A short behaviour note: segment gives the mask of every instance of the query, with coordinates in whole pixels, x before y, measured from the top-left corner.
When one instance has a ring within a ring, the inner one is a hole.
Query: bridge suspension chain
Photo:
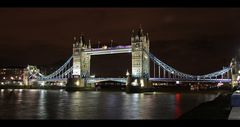
[[[47,76],[40,74],[43,75],[37,78],[39,80],[55,79],[60,79],[64,78],[65,73],[66,74],[69,74],[70,72],[71,70],[72,72],[72,66],[69,65],[71,65],[71,61],[73,57],[71,56],[61,67],[52,73],[48,75],[45,75]]]
[[[150,59],[163,68],[164,72],[164,79],[166,75],[165,76],[166,72],[164,71],[167,71],[168,75],[169,78],[171,75],[171,74],[176,76],[176,75],[180,77],[191,78],[195,78],[196,76],[183,73],[178,71],[164,63],[158,59],[152,54],[151,53],[147,53],[150,58]]]
[[[225,78],[229,79],[230,75],[229,77],[229,72],[231,68],[230,67],[226,67],[219,71],[214,72],[209,74],[201,75],[194,75],[186,74],[176,70],[176,69],[173,68],[161,61],[152,54],[150,53],[145,52],[147,53],[147,54],[153,62],[154,64],[154,78],[156,77],[155,72],[156,68],[155,70],[155,64],[157,64],[159,68],[159,78],[161,78],[160,71],[161,68],[163,68],[163,78],[166,78],[166,72],[167,74],[167,78],[179,78],[183,79],[181,78],[188,79],[197,79],[197,80],[209,78],[207,79],[218,79],[218,77],[222,79],[224,78],[224,74],[226,74],[227,77]]]

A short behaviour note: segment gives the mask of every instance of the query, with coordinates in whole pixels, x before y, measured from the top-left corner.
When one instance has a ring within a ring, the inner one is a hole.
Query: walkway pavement
[[[232,109],[229,116],[228,120],[240,120],[240,107],[232,107]]]
[[[240,90],[236,90],[232,95],[231,98],[231,102],[232,110],[231,111],[228,119],[231,120],[240,120]]]

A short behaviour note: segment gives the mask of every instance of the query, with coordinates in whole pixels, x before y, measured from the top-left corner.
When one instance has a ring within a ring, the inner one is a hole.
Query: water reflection
[[[181,94],[180,93],[176,93],[175,98],[175,104],[176,102],[175,109],[175,117],[178,118],[181,114],[181,110],[180,105],[181,99],[180,101],[181,97]]]
[[[40,90],[39,95],[40,93],[38,101],[38,118],[42,119],[46,119],[47,118],[46,107],[46,91],[44,90]]]
[[[195,94],[165,93],[155,92],[136,94],[127,94],[124,92],[89,92],[85,91],[77,92],[67,92],[63,90],[32,90],[18,89],[20,90],[4,89],[6,90],[1,89],[0,94],[0,119],[174,119],[178,117],[183,113],[190,110],[195,106],[205,101],[211,100],[215,98],[217,94]]]

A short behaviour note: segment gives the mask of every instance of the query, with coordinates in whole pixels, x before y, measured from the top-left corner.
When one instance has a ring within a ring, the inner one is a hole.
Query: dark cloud
[[[231,59],[236,53],[239,47],[240,19],[240,9],[236,8],[0,8],[0,53],[1,65],[14,65],[18,64],[23,65],[31,64],[44,65],[51,65],[65,60],[71,55],[72,49],[73,37],[81,33],[85,34],[87,39],[91,39],[93,46],[97,46],[97,41],[100,40],[102,44],[107,44],[110,40],[114,39],[114,45],[125,45],[130,44],[130,33],[133,28],[137,28],[141,23],[145,31],[149,33],[151,41],[151,51],[159,58],[166,63],[183,72],[195,74],[201,74],[218,70],[228,65]],[[93,59],[92,71],[108,75],[112,72],[122,74],[131,64],[130,58],[128,59],[126,55],[117,55],[115,56],[98,56]]]

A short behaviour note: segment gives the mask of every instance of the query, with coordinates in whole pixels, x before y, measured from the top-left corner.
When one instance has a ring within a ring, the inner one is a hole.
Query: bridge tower
[[[85,87],[86,85],[87,79],[90,75],[90,62],[91,56],[86,54],[87,53],[83,52],[84,50],[89,49],[91,48],[91,44],[89,39],[89,44],[87,45],[83,35],[81,33],[81,35],[78,41],[76,37],[74,37],[75,44],[74,42],[73,47],[73,80],[71,83],[72,84],[75,86],[80,87]]]
[[[231,75],[232,83],[231,81],[232,87],[234,87],[238,85],[238,80],[240,79],[238,79],[240,75],[239,71],[240,72],[239,68],[240,70],[239,66],[239,62],[238,62],[236,57],[232,59],[230,64],[231,70]]]
[[[27,68],[24,68],[23,73],[23,84],[25,85],[29,85],[29,76],[30,76],[29,72]]]
[[[149,45],[150,41],[148,35],[148,33],[146,34],[145,35],[141,26],[140,27],[136,34],[133,29],[131,38],[132,54],[132,72],[131,76],[133,81],[132,83],[136,86],[147,87],[149,86],[148,80],[149,82],[150,72],[150,58],[148,57],[149,49]]]

